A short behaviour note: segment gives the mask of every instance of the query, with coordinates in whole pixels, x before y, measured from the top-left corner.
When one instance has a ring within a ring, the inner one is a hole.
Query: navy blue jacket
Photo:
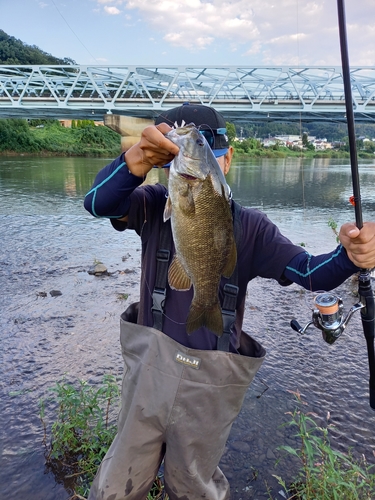
[[[340,244],[334,251],[323,255],[313,256],[281,234],[277,226],[270,221],[265,214],[255,209],[242,207],[240,215],[242,226],[242,239],[238,250],[239,290],[237,301],[237,318],[231,344],[237,348],[243,321],[247,284],[257,276],[276,279],[281,285],[288,285],[294,282],[309,290],[330,290],[336,287],[358,270],[348,257],[344,248]],[[156,269],[156,252],[159,247],[159,237],[167,194],[167,189],[161,184],[140,186],[144,179],[135,176],[129,171],[122,155],[98,173],[93,186],[85,198],[85,207],[93,216],[110,218],[113,226],[118,230],[133,229],[140,235],[142,243],[142,258],[141,301],[138,323],[148,326],[154,325],[151,308]],[[163,332],[185,346],[197,349],[216,349],[217,336],[204,327],[187,336],[184,321],[187,317],[194,290],[184,292],[173,290],[168,287]],[[224,299],[222,289],[227,280],[222,278],[219,294],[220,300]],[[128,222],[118,221],[123,215],[128,215]]]

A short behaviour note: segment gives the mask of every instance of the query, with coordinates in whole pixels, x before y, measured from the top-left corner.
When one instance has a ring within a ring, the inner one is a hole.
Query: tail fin
[[[206,327],[218,336],[220,337],[223,332],[223,325],[222,314],[220,306],[218,302],[214,304],[209,308],[205,308],[201,306],[193,301],[191,305],[187,321],[186,332],[190,334],[201,327]]]

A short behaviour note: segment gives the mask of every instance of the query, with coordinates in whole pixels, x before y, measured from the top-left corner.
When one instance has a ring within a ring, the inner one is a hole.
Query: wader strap
[[[157,262],[155,286],[152,294],[153,302],[152,310],[153,318],[153,327],[161,331],[162,331],[163,321],[163,314],[165,302],[168,271],[170,254],[171,236],[171,230],[170,223],[168,222],[162,225],[159,242],[159,249],[156,255]]]
[[[229,352],[231,329],[235,322],[236,316],[236,307],[238,291],[238,266],[236,262],[235,269],[227,284],[223,288],[224,296],[222,308],[223,328],[223,332],[222,336],[218,338],[217,345],[217,350]],[[242,227],[240,217],[241,206],[234,201],[232,201],[233,207],[233,212],[234,234],[237,250],[238,251],[242,236]]]

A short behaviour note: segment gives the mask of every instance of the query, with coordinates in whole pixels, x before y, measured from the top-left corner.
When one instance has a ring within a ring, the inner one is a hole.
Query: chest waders
[[[230,330],[235,320],[237,291],[237,268],[224,289],[224,298],[222,308],[224,332],[218,343],[218,350],[198,350],[185,347],[162,333],[163,308],[166,294],[167,272],[170,253],[171,235],[162,234],[160,240],[161,247],[157,254],[158,266],[153,297],[154,328],[136,324],[137,310],[133,304],[120,317],[120,335],[124,365],[124,374],[122,388],[122,403],[118,423],[118,432],[101,465],[90,491],[89,500],[145,500],[163,460],[165,490],[171,500],[226,500],[230,498],[229,483],[218,466],[221,457],[234,420],[240,411],[246,391],[265,357],[265,349],[245,332],[241,332],[241,346],[238,354],[229,352]],[[234,230],[238,249],[241,236],[240,206],[234,203]]]

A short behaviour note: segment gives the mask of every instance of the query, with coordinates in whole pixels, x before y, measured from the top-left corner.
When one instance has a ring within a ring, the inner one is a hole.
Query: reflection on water
[[[251,161],[250,165],[239,162],[231,169],[228,178],[236,197],[246,206],[269,207],[296,207],[342,209],[345,201],[349,210],[348,199],[341,196],[349,189],[351,190],[351,178],[350,165],[340,160],[314,159],[294,159],[277,159],[262,160],[261,164]],[[374,185],[375,166],[373,162],[362,163],[360,169],[361,183],[363,187],[364,209],[373,211],[375,207],[375,200],[371,191],[365,196],[366,187],[370,187]]]
[[[82,201],[98,170],[107,162],[103,159],[71,158],[17,158],[0,159],[0,180],[1,202],[0,214],[1,360],[1,395],[0,430],[3,448],[0,467],[1,497],[8,500],[64,500],[70,494],[44,466],[43,432],[38,413],[38,400],[49,395],[49,387],[64,376],[68,380],[83,378],[95,383],[106,373],[122,374],[122,362],[118,339],[118,317],[127,304],[138,299],[140,253],[137,235],[114,232],[107,221],[94,219],[83,210]],[[329,347],[315,330],[301,338],[289,328],[290,319],[296,316],[302,323],[310,319],[309,296],[294,286],[282,288],[269,280],[254,280],[249,287],[244,327],[267,348],[267,358],[248,393],[241,413],[232,430],[221,466],[230,480],[233,500],[268,498],[265,482],[272,488],[275,498],[282,498],[272,473],[292,479],[297,464],[290,458],[275,465],[281,454],[277,447],[283,444],[296,445],[295,429],[281,426],[289,420],[285,413],[294,409],[295,403],[292,391],[300,391],[309,405],[307,410],[316,412],[323,424],[328,411],[335,426],[332,438],[336,446],[344,450],[351,445],[355,454],[363,453],[372,461],[375,444],[373,433],[375,414],[369,409],[367,391],[367,355],[359,318],[354,317],[343,337]],[[294,242],[306,244],[310,252],[325,252],[335,247],[335,238],[327,223],[330,217],[340,223],[355,218],[348,200],[351,193],[350,167],[346,161],[280,159],[235,162],[228,177],[235,199],[246,205],[264,210]],[[365,219],[375,216],[374,182],[375,162],[360,162],[360,176]],[[105,262],[111,275],[101,278],[93,277],[86,272],[96,259]],[[165,182],[164,171],[154,169],[149,175],[149,182]],[[339,289],[348,308],[355,301],[346,285]],[[48,292],[58,289],[62,296],[52,297]],[[127,302],[118,299],[123,293],[129,294]]]

